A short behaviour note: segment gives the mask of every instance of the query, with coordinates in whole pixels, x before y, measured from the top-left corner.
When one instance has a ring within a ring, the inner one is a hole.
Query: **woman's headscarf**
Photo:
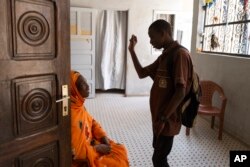
[[[70,87],[71,95],[70,99],[71,97],[71,102],[73,102],[76,106],[81,107],[85,99],[86,98],[82,97],[77,88],[76,83],[77,80],[81,74],[75,71],[71,71],[71,85]]]

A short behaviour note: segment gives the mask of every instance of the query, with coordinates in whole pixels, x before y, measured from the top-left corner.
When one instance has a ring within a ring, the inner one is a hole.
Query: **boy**
[[[191,87],[192,75],[192,64],[189,52],[176,41],[173,40],[172,35],[171,25],[164,20],[157,20],[151,24],[148,30],[148,34],[150,38],[150,42],[153,47],[157,49],[164,49],[162,53],[155,62],[145,67],[142,67],[136,55],[134,48],[137,42],[136,36],[132,35],[128,49],[130,53],[136,70],[140,79],[149,76],[153,79],[153,83],[150,94],[150,105],[153,128],[153,145],[154,151],[152,159],[154,167],[168,167],[169,165],[167,159],[172,147],[174,136],[180,132],[181,124],[181,114],[178,107]]]

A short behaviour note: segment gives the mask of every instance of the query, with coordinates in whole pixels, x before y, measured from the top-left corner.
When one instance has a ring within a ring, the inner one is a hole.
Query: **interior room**
[[[150,6],[146,5],[145,9],[141,9],[141,5],[135,6],[130,6],[135,3],[122,2],[124,3],[113,2],[118,5],[111,5],[107,4],[99,6],[100,4],[94,1],[90,3],[79,1],[71,1],[71,6],[75,7],[77,8],[72,9],[72,14],[71,28],[76,26],[75,22],[76,16],[73,11],[80,7],[80,10],[88,10],[93,13],[93,17],[97,19],[93,19],[92,28],[89,24],[89,30],[91,29],[96,37],[93,42],[97,43],[96,44],[93,49],[95,52],[95,67],[91,66],[96,72],[92,72],[85,70],[86,76],[92,74],[92,80],[88,82],[92,85],[95,79],[95,84],[97,89],[100,88],[104,90],[111,88],[116,88],[117,86],[110,87],[111,85],[106,88],[99,86],[104,84],[106,80],[112,80],[109,75],[113,72],[114,74],[116,68],[108,69],[105,67],[105,63],[111,63],[107,61],[100,62],[99,57],[105,56],[101,49],[101,40],[96,41],[101,31],[98,27],[99,23],[94,20],[100,20],[100,15],[101,11],[108,10],[113,12],[118,11],[126,13],[127,17],[127,22],[125,30],[120,30],[125,32],[124,38],[129,39],[132,33],[142,36],[141,43],[138,43],[138,50],[142,52],[138,53],[142,55],[142,61],[143,65],[147,65],[154,60],[155,56],[160,52],[156,52],[151,48],[147,34],[147,28],[150,23],[153,20],[159,19],[162,15],[174,16],[175,29],[173,29],[175,38],[178,36],[182,39],[182,43],[186,48],[190,49],[191,45],[191,40],[190,42],[191,34],[192,12],[192,3],[178,5],[172,6],[166,5],[166,8],[163,7],[156,2],[152,3]],[[138,79],[133,69],[133,65],[131,61],[128,57],[127,48],[127,40],[123,41],[122,53],[126,56],[122,56],[124,60],[124,68],[125,73],[117,75],[123,75],[124,85],[121,89],[124,89],[126,96],[143,95],[148,95],[149,93],[150,86],[152,82],[151,80],[147,78],[146,81]],[[74,47],[76,47],[75,41],[80,39],[79,35],[71,35],[71,52],[73,56],[76,56],[78,50],[80,49]],[[74,60],[72,60],[71,65],[80,71],[78,64],[79,64],[79,60],[77,61],[78,65]],[[135,80],[139,83],[138,86],[133,84],[128,80]],[[115,63],[121,68],[120,64],[121,60],[119,58],[120,62]],[[184,7],[188,9],[185,11],[181,10]],[[116,48],[114,47],[108,49],[109,51]],[[106,69],[100,72],[100,68]],[[135,11],[140,9],[139,14]],[[93,87],[92,91],[96,90]],[[121,71],[119,68],[117,71]],[[125,16],[123,16],[124,21]],[[106,72],[106,75],[103,74]],[[106,41],[108,37],[105,39]]]
[[[138,38],[138,42],[137,51],[140,56],[140,62],[145,66],[149,64],[159,56],[161,52],[153,49],[150,45],[147,33],[148,26],[156,19],[174,16],[173,25],[174,38],[180,42],[185,47],[190,50],[195,69],[201,80],[210,80],[220,85],[223,89],[228,100],[225,113],[224,124],[223,137],[222,141],[218,141],[216,136],[218,131],[219,123],[217,119],[215,121],[216,129],[211,131],[209,123],[211,121],[205,116],[198,116],[197,125],[192,129],[189,137],[185,136],[185,128],[183,127],[181,132],[176,141],[175,147],[170,159],[172,166],[228,166],[229,162],[229,150],[249,150],[250,138],[249,124],[247,120],[250,116],[248,110],[247,98],[249,100],[248,87],[246,83],[249,79],[249,75],[247,74],[249,61],[248,57],[236,56],[224,54],[206,53],[200,51],[204,22],[204,1],[181,1],[169,2],[156,1],[147,3],[139,1],[132,1],[120,2],[109,0],[109,3],[101,4],[96,1],[83,2],[79,0],[72,0],[70,6],[94,9],[96,10],[100,9],[123,10],[127,11],[128,17],[128,27],[126,41],[129,41],[131,35],[136,34]],[[131,166],[152,166],[151,161],[152,150],[151,146],[152,138],[151,140],[152,132],[147,132],[151,125],[146,125],[142,122],[149,122],[149,105],[142,109],[141,106],[146,105],[149,101],[148,96],[152,82],[150,78],[143,79],[139,79],[134,69],[132,60],[128,52],[126,52],[126,83],[124,95],[114,93],[108,94],[96,94],[95,98],[87,100],[86,104],[90,113],[91,113],[99,119],[113,137],[124,143],[128,143],[129,157],[131,161]],[[121,128],[118,127],[114,128],[107,118],[115,116],[116,118],[110,120],[118,120],[119,124],[125,126]],[[136,106],[137,102],[134,102],[133,109],[128,102],[127,107],[123,104],[119,105],[118,99],[125,103],[126,100],[130,101],[138,101],[138,106]],[[129,114],[128,118],[134,121],[128,121],[134,124],[131,127],[125,123],[129,120],[122,121],[126,114]],[[111,108],[104,107],[104,100],[105,104],[112,103],[113,99],[115,104],[111,104]],[[218,104],[219,101],[215,94],[213,101]],[[130,115],[133,110],[137,113],[134,117]],[[140,116],[140,120],[132,119]],[[135,129],[136,125],[143,129]],[[186,156],[190,150],[192,155]],[[150,126],[143,131],[144,126]],[[200,140],[201,146],[197,145]],[[132,143],[138,140],[141,142]],[[104,113],[106,108],[108,113]],[[123,133],[122,136],[117,134]],[[100,108],[101,112],[96,108]]]

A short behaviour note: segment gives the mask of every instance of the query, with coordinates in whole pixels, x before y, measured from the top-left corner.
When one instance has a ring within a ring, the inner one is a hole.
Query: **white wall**
[[[191,49],[192,57],[194,61],[196,71],[200,74],[201,79],[212,80],[221,85],[228,99],[225,115],[224,130],[231,134],[235,136],[250,146],[250,120],[249,122],[250,116],[250,77],[249,73],[250,69],[250,59],[218,55],[206,54],[197,53],[196,51],[197,43],[195,42],[198,38],[198,33],[200,29],[200,24],[197,23],[202,23],[201,12],[201,5],[196,1],[193,8],[194,10],[193,25],[192,41],[193,41]]]
[[[178,28],[184,31],[183,38],[183,43],[185,47],[190,48],[191,44],[191,34],[192,14],[193,0],[174,0],[176,1],[170,0],[71,0],[71,6],[85,7],[88,8],[104,9],[127,10],[129,14],[128,19],[128,37],[127,41],[129,41],[130,36],[133,34],[137,35],[138,39],[138,43],[136,47],[136,51],[139,57],[141,64],[145,66],[153,62],[158,56],[151,55],[151,47],[149,42],[148,31],[148,26],[152,23],[153,17],[153,10],[163,10],[172,11],[175,13],[180,13],[179,18],[177,21],[178,25],[177,29]],[[126,83],[126,96],[139,95],[149,95],[150,87],[151,89],[152,82],[150,78],[140,80],[136,73],[131,59],[129,53],[127,53],[127,60]]]

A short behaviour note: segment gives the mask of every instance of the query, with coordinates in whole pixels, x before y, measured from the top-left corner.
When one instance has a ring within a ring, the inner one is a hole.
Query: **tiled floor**
[[[151,122],[149,106],[149,97],[125,97],[120,94],[107,94],[103,93],[101,94],[97,94],[96,98],[92,99],[87,99],[86,106],[88,110],[96,120],[100,122],[111,138],[118,142],[125,144],[128,150],[130,165],[132,167],[152,167],[151,157],[152,155],[152,139]],[[183,126],[179,135],[175,137],[173,148],[170,154],[169,159],[170,165],[173,167],[229,167],[229,150],[250,150],[247,146],[236,140],[227,134],[223,132],[223,140],[219,141],[217,138],[217,129],[211,130],[208,122],[202,118],[198,117],[196,121],[196,126],[191,131],[190,137],[185,135],[185,129]]]

